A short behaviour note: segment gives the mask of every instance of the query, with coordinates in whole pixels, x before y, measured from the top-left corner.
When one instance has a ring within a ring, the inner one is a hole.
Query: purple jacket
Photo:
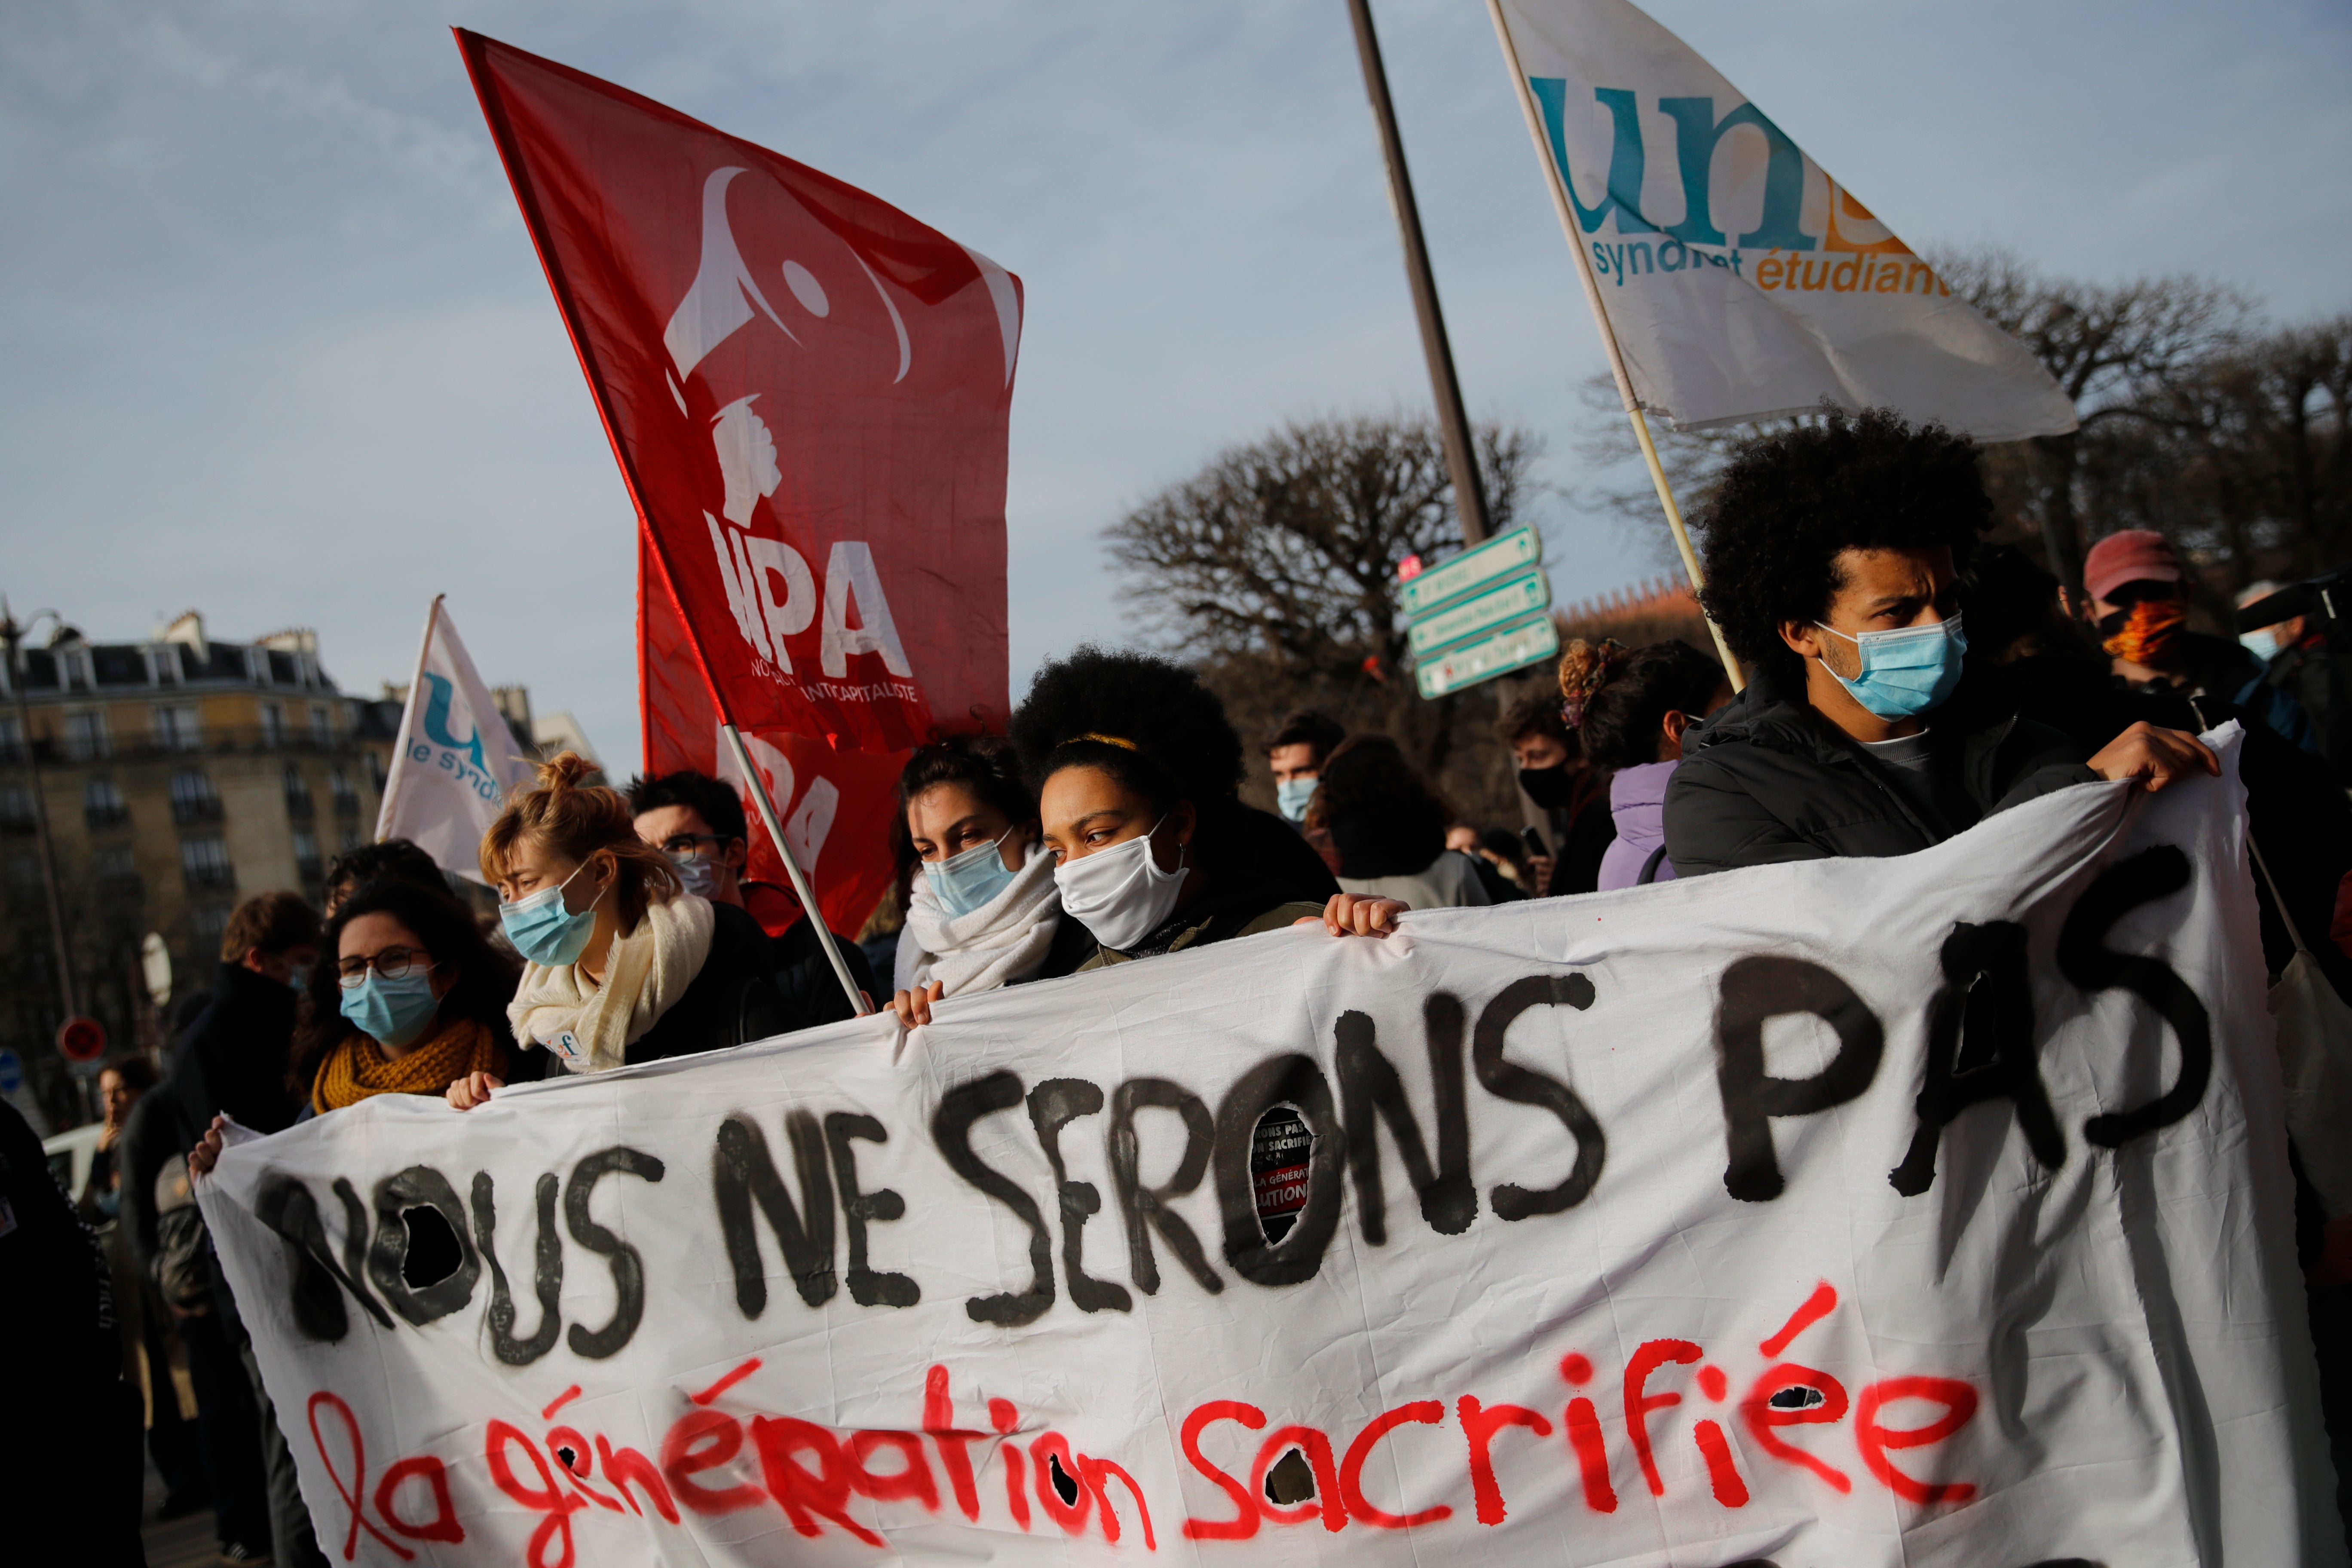
[[[1607,890],[1637,885],[1646,862],[1664,846],[1663,808],[1668,779],[1679,763],[1675,762],[1662,762],[1620,770],[1613,776],[1611,787],[1611,806],[1617,836],[1603,856],[1599,875],[1598,889]],[[1676,876],[1671,860],[1661,859],[1653,881],[1671,880]]]

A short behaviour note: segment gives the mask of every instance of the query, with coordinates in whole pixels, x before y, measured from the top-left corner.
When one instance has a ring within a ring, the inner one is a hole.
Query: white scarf
[[[524,1049],[539,1045],[553,1050],[567,1070],[596,1073],[624,1065],[625,1047],[644,1036],[679,998],[700,972],[711,948],[715,919],[709,900],[682,892],[666,902],[650,904],[633,932],[614,939],[606,954],[602,984],[582,973],[577,963],[552,968],[526,962],[520,984],[507,1012],[517,1041]]]
[[[1061,913],[1052,854],[1040,844],[1031,844],[1023,868],[995,899],[962,916],[949,917],[938,902],[926,874],[918,873],[896,960],[895,988],[908,991],[934,981],[943,984],[945,996],[992,989],[1031,975],[1044,963]]]

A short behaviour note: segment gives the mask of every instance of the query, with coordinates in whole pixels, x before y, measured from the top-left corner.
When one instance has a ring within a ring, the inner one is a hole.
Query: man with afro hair
[[[1257,933],[1327,913],[1327,904],[1340,901],[1338,886],[1318,856],[1279,818],[1241,805],[1235,794],[1244,772],[1244,748],[1218,698],[1190,669],[1152,655],[1082,647],[1041,667],[1010,729],[1039,801],[1045,845],[1055,856],[1065,912],[1089,930],[1099,946],[1079,967],[1090,969]]]
[[[1985,701],[1960,681],[1965,644],[1958,574],[1990,518],[1972,442],[1934,425],[1915,428],[1892,411],[1873,409],[1761,437],[1744,444],[1725,470],[1704,521],[1705,607],[1753,675],[1744,693],[1690,734],[1664,805],[1665,847],[1679,877],[1810,858],[1911,854],[1960,832],[1994,812],[2083,781],[2136,779],[2154,789],[2195,771],[2218,772],[2215,757],[2190,735],[2137,722],[2087,761],[2066,736]]]

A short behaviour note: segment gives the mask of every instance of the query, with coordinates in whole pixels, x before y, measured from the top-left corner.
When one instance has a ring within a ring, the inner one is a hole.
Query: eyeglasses
[[[399,980],[419,967],[428,973],[437,967],[425,952],[404,945],[393,945],[383,949],[372,955],[357,955],[338,959],[336,965],[339,984],[345,989],[354,989],[363,984],[367,972],[372,968],[385,980]]]
[[[705,853],[700,846],[708,845],[720,847],[715,853],[723,855],[723,847],[730,841],[725,836],[682,834],[672,836],[661,842],[659,847],[667,854],[677,857],[694,858],[701,858]]]

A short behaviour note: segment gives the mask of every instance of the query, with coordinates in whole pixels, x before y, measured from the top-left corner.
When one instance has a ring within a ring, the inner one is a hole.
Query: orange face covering
[[[2144,600],[2132,606],[2123,627],[2101,644],[2107,653],[2135,664],[2154,667],[2160,662],[2168,647],[2186,620],[2186,605],[2174,600]]]

